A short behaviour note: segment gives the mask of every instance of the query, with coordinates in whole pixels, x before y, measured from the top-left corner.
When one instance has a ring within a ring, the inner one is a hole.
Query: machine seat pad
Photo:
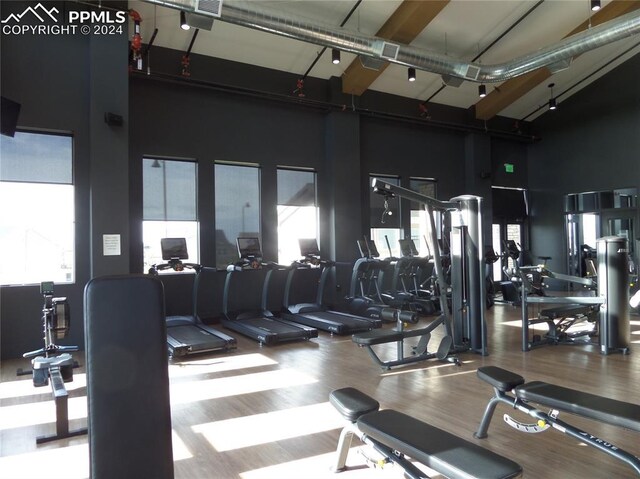
[[[554,320],[567,317],[574,317],[578,315],[585,315],[593,311],[591,305],[569,304],[567,305],[545,309],[540,311],[539,316]]]
[[[357,420],[358,428],[371,439],[406,455],[451,479],[505,479],[519,476],[523,470],[520,465],[491,451],[402,413],[392,410],[383,410],[364,415]]]
[[[495,388],[502,392],[510,391],[516,387],[522,385],[525,381],[523,377],[519,375],[495,366],[484,366],[477,369],[477,376],[482,380],[490,384]]]
[[[367,413],[373,412],[379,410],[379,402],[366,394],[352,387],[338,389],[331,392],[329,399],[331,404],[335,407],[346,420],[353,423],[361,416]]]
[[[523,400],[540,404],[549,407],[610,424],[640,432],[640,405],[628,403],[621,401],[538,381],[533,381],[516,388],[515,392],[517,397]]]
[[[401,341],[404,337],[403,333],[389,329],[375,329],[367,332],[359,333],[352,335],[352,341],[357,344],[363,346],[368,346],[392,342]]]

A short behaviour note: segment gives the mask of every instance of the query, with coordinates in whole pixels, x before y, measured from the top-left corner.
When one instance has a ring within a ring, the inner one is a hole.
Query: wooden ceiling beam
[[[406,45],[411,43],[451,0],[404,0],[379,30],[375,36]],[[363,94],[388,66],[388,63],[384,62],[379,70],[373,70],[364,67],[357,57],[346,69],[342,76],[342,85],[343,93],[357,95]]]
[[[551,77],[552,73],[546,66],[526,74],[507,80],[497,87],[475,105],[476,118],[482,120],[489,120],[537,86]],[[596,26],[640,8],[640,0],[613,0],[591,17],[591,25]],[[589,28],[589,21],[586,20],[567,34],[564,39]]]

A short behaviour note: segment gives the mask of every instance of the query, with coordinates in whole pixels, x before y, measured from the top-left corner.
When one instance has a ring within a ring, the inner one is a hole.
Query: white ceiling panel
[[[416,48],[448,54],[452,59],[470,61],[513,25],[539,2],[531,0],[452,0],[412,43]],[[199,54],[287,72],[303,76],[321,51],[323,47],[215,20],[212,31],[200,31],[192,51]],[[572,30],[590,17],[589,0],[546,0],[479,58],[483,64],[502,63],[558,42]],[[554,93],[558,94],[577,84],[560,98],[561,102],[637,52],[637,48],[587,80],[580,82],[640,40],[640,35],[629,38],[584,54],[575,60],[569,69],[555,74],[549,81],[555,83]],[[155,28],[159,28],[155,45],[186,51],[193,34],[179,29],[179,11],[139,1],[131,1],[130,6],[142,15],[142,38],[146,44]],[[256,4],[315,22],[338,26],[356,4],[357,0],[298,0],[278,1],[256,0]],[[428,98],[443,85],[440,75],[418,70],[416,82],[408,83],[406,67],[392,64],[370,85],[372,90],[403,96],[421,102]],[[349,30],[373,36],[401,4],[402,0],[363,0],[345,26]],[[546,83],[538,86],[499,113],[517,119],[526,117],[530,120],[544,113],[545,109],[534,111],[548,101],[550,93]],[[467,109],[478,101],[476,83],[464,82],[459,88],[447,86],[433,98],[433,102]],[[342,52],[342,62],[334,66],[330,60],[330,51],[326,51],[310,72],[309,76],[325,79],[341,75],[355,58],[353,54]],[[488,91],[500,84],[487,85]],[[153,68],[153,52],[149,57]]]

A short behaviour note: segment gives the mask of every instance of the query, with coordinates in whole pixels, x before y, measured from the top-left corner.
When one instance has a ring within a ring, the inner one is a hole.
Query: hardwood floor
[[[493,389],[475,376],[476,367],[495,364],[523,375],[528,380],[541,380],[640,404],[640,317],[632,316],[632,354],[601,356],[594,346],[545,346],[523,354],[520,349],[519,309],[498,304],[487,314],[490,356],[461,354],[462,366],[428,361],[384,372],[347,337],[331,337],[323,332],[315,340],[260,348],[258,344],[237,334],[239,348],[231,354],[210,355],[170,365],[175,478],[308,479],[402,478],[402,470],[391,467],[375,471],[364,466],[363,456],[355,451],[361,445],[356,438],[346,464],[351,468],[337,476],[330,471],[343,418],[327,403],[332,389],[348,386],[356,387],[379,400],[384,408],[394,408],[495,451],[523,465],[525,478],[620,478],[637,476],[629,467],[552,429],[541,434],[525,434],[508,427],[501,419],[502,414],[515,412],[499,404],[486,440],[472,438]],[[86,478],[89,474],[87,436],[36,446],[34,437],[54,431],[55,412],[49,388],[33,388],[30,377],[15,377],[16,368],[30,366],[26,360],[3,361],[0,388],[0,478]],[[564,414],[563,419],[640,456],[640,434]],[[86,393],[84,371],[79,368],[68,388],[70,392],[69,413],[72,430],[86,425]],[[395,355],[395,346],[388,346],[383,354]],[[433,335],[433,350],[440,339]],[[527,416],[513,414],[528,423]]]

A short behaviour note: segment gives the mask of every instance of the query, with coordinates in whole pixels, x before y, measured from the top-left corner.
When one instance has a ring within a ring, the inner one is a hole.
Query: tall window
[[[215,168],[215,191],[216,267],[224,268],[229,264],[238,260],[236,245],[236,237],[260,237],[260,169],[256,166],[251,166],[216,163]]]
[[[144,272],[153,264],[163,263],[160,244],[161,238],[170,237],[182,237],[186,238],[190,262],[199,263],[197,207],[197,165],[194,161],[172,160],[153,158],[143,158],[143,233],[144,255]]]
[[[427,218],[426,213],[422,204],[411,202],[411,238],[416,246],[420,256],[427,256],[432,254],[429,250],[425,241],[425,237],[427,234]],[[436,198],[436,180],[423,178],[410,178],[410,189],[424,195],[432,198]],[[440,215],[435,216],[439,218]]]
[[[0,271],[0,284],[31,284],[46,281],[54,281],[60,283],[72,283],[75,279],[73,156],[73,140],[71,136],[36,133],[17,132],[14,137],[0,136],[0,221],[0,250],[3,256]]]
[[[277,173],[277,188],[278,200],[277,210],[278,218],[278,263],[283,264],[288,264],[300,257],[299,238],[318,238],[318,211],[316,199],[316,172],[278,168]]]
[[[371,228],[371,237],[376,245],[381,257],[386,257],[390,255],[397,257],[401,255],[400,251],[399,240],[403,238],[401,226],[400,209],[400,202],[398,198],[387,198],[385,206],[385,197],[371,192],[370,197],[370,206],[371,216],[370,220]],[[370,175],[370,183],[375,179],[379,179],[393,185],[400,186],[400,177],[390,176]]]

